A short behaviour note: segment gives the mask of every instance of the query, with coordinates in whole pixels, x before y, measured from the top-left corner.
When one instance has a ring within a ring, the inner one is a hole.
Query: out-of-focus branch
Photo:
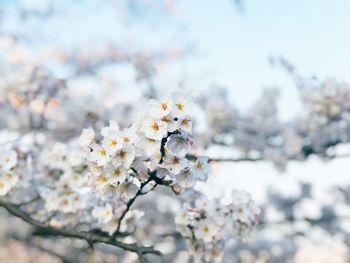
[[[240,158],[209,158],[209,162],[244,162],[251,161],[249,162],[261,161],[264,159],[260,158],[255,158],[244,157]],[[191,154],[187,154],[186,157],[189,160],[195,160],[199,157],[198,156]]]
[[[259,157],[258,158],[242,157],[240,158],[209,158],[209,162],[248,162],[267,161],[267,159]],[[350,157],[350,153],[343,153],[345,154],[328,155],[324,155],[325,159],[329,159],[329,160],[341,158],[346,158]],[[191,154],[187,154],[186,157],[187,159],[192,160],[196,160],[198,157],[195,155]],[[298,161],[298,159],[292,158],[288,159],[291,160]]]
[[[334,222],[338,222],[342,220],[350,220],[350,217],[347,216],[343,217],[336,216],[332,216],[330,217],[322,217],[318,219],[305,218],[299,219],[292,218],[275,221],[260,221],[258,225],[261,228],[268,227],[272,227],[278,225],[288,224],[295,223],[307,222],[311,225],[316,225],[329,224]]]
[[[82,239],[88,242],[88,244],[99,243],[109,244],[110,245],[115,246],[127,251],[133,252],[140,256],[141,255],[150,254],[161,255],[160,251],[156,250],[152,247],[140,246],[136,244],[130,244],[121,242],[114,239],[110,237],[106,236],[99,235],[92,232],[86,231],[79,232],[71,229],[59,228],[48,225],[35,220],[30,215],[25,212],[21,210],[19,206],[6,201],[0,199],[0,206],[4,207],[9,213],[21,219],[29,224],[47,232],[47,233],[51,233],[65,237],[70,238]]]

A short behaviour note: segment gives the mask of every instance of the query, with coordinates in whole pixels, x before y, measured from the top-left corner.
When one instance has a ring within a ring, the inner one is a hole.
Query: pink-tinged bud
[[[192,146],[194,143],[194,141],[192,137],[190,137],[186,139],[186,142],[187,144]]]
[[[173,191],[176,195],[180,195],[183,191],[184,189],[180,186],[176,184],[177,185],[173,185],[172,188]]]

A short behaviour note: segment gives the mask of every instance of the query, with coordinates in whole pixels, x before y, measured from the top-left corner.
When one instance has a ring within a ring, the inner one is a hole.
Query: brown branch
[[[218,162],[252,162],[265,161],[269,161],[269,160],[264,158],[258,157],[260,158],[240,157],[242,158],[209,158],[209,162],[213,162],[211,163]],[[344,154],[330,155],[326,155],[324,156],[326,160],[331,160],[341,158],[346,158],[350,157],[350,153],[342,153]],[[187,154],[186,157],[189,160],[195,160],[199,157],[193,154]],[[303,161],[294,158],[290,158],[287,160],[294,161]],[[316,152],[315,155],[317,155]]]
[[[84,240],[90,244],[97,243],[102,243],[107,244],[118,247],[124,250],[128,251],[133,252],[139,255],[150,254],[161,255],[160,251],[156,250],[152,247],[139,246],[136,244],[130,244],[121,242],[111,238],[107,236],[102,236],[88,231],[84,231],[80,232],[70,229],[60,228],[54,227],[35,220],[28,214],[20,209],[18,205],[15,205],[9,202],[0,199],[0,206],[4,207],[9,213],[21,219],[29,224],[47,232],[57,235],[69,238],[74,238]]]
[[[151,172],[149,177],[146,181],[141,184],[140,188],[132,199],[129,200],[126,206],[126,208],[119,219],[118,225],[117,228],[112,235],[111,238],[114,239],[118,236],[121,227],[122,221],[123,220],[133,204],[139,196],[144,195],[152,191],[157,185],[157,184],[169,186],[168,182],[162,180],[156,176],[157,170],[156,170],[152,172]],[[159,163],[160,164],[162,164],[163,160],[164,157],[166,153],[165,150],[165,146],[168,139],[172,134],[176,134],[179,132],[177,131],[173,132],[168,132],[167,136],[163,138],[162,137],[160,148],[161,157]],[[156,182],[154,187],[149,191],[145,193],[142,192],[144,187],[149,183],[152,181]],[[134,168],[134,172],[136,172]],[[139,257],[140,259],[141,261],[141,257]]]
[[[241,158],[209,158],[209,162],[249,162],[247,161],[253,162],[258,161],[262,161],[265,159],[261,158],[255,158],[243,157]],[[191,154],[187,154],[186,157],[189,160],[195,160],[199,157],[198,156]]]
[[[153,180],[152,174],[146,181],[141,184],[140,188],[132,199],[130,199],[126,205],[126,208],[119,219],[118,225],[116,230],[114,232],[111,237],[113,240],[118,236],[122,222],[122,221],[130,209],[131,207],[138,197],[138,196],[143,195],[142,191],[145,186],[150,182]]]

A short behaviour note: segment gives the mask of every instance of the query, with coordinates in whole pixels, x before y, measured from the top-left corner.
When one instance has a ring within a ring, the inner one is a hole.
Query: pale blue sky
[[[205,52],[205,56],[196,64],[209,67],[214,70],[213,76],[208,75],[206,79],[214,80],[230,87],[234,101],[242,107],[246,107],[257,95],[257,91],[264,85],[276,84],[283,87],[281,104],[283,116],[289,116],[296,103],[296,93],[291,82],[285,73],[277,67],[271,68],[267,59],[269,55],[282,55],[294,63],[299,71],[306,76],[316,75],[322,78],[330,76],[350,81],[350,1],[346,0],[245,0],[245,14],[239,14],[232,4],[233,0],[181,0],[178,5],[188,26],[191,37],[197,41],[199,49]]]

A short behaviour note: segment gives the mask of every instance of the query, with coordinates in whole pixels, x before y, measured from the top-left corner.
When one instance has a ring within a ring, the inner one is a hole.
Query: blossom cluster
[[[133,200],[154,190],[158,185],[168,187],[176,194],[187,192],[195,187],[196,181],[206,181],[210,170],[209,157],[194,158],[189,154],[194,141],[192,137],[192,120],[190,116],[193,105],[191,96],[185,92],[173,92],[171,96],[156,100],[150,100],[141,108],[129,127],[121,128],[116,121],[112,120],[97,133],[94,128],[84,129],[79,138],[73,137],[65,142],[58,142],[55,134],[34,132],[17,134],[14,143],[6,143],[0,149],[0,195],[15,203],[27,203],[32,205],[28,211],[37,211],[31,215],[34,219],[46,222],[54,227],[78,227],[82,225],[85,229],[92,230],[97,229],[112,236],[117,232],[127,233],[146,232],[149,227],[147,211],[136,206],[131,207]],[[223,205],[217,200],[209,200],[203,197],[195,202],[196,206],[186,211],[192,220],[190,224],[197,241],[207,249],[211,247],[212,254],[217,250],[223,253],[223,241],[234,235],[235,230],[242,238],[247,236],[253,224],[253,216],[249,214],[255,209],[250,198],[230,205]],[[178,210],[173,207],[166,212],[164,203],[160,209],[165,214],[177,214]],[[166,202],[168,207],[173,197],[159,197],[159,202]],[[144,206],[155,205],[154,199],[144,201]],[[174,221],[163,229],[172,228]],[[205,229],[206,224],[210,227],[208,234]],[[9,137],[6,133],[3,137]]]
[[[173,92],[171,96],[157,100],[150,100],[130,127],[121,130],[117,122],[111,120],[108,126],[102,128],[100,134],[96,135],[92,128],[83,130],[79,140],[89,164],[89,168],[91,175],[91,185],[98,194],[102,197],[101,206],[94,209],[93,214],[98,220],[102,228],[114,229],[108,226],[114,221],[114,228],[120,223],[118,219],[126,209],[125,203],[139,194],[144,194],[151,190],[158,184],[170,186],[174,192],[178,194],[194,186],[197,180],[206,181],[210,169],[207,157],[199,157],[195,161],[191,161],[185,157],[193,143],[192,134],[192,122],[189,116],[192,106],[192,99],[186,92]],[[147,185],[148,189],[142,189]]]
[[[279,170],[284,171],[289,160],[305,160],[310,154],[316,154],[322,157],[327,157],[327,150],[334,145],[349,142],[350,138],[350,106],[349,102],[350,94],[349,84],[332,79],[327,79],[323,81],[312,81],[302,80],[299,87],[302,110],[302,114],[286,122],[279,120],[277,108],[278,90],[274,88],[265,89],[261,96],[247,112],[241,113],[228,102],[225,90],[218,90],[214,96],[204,95],[199,99],[207,118],[210,132],[206,131],[203,137],[206,146],[212,142],[217,145],[233,147],[242,157],[258,158],[271,161]],[[220,106],[216,105],[217,100],[221,102]],[[221,105],[224,109],[220,110]]]
[[[46,211],[51,212],[60,212],[64,214],[72,213],[76,213],[88,207],[88,196],[87,183],[89,177],[85,166],[85,162],[83,158],[84,153],[80,146],[75,142],[65,144],[56,142],[46,148],[40,154],[39,159],[40,167],[38,167],[40,174],[36,177],[43,184],[38,189],[39,194],[45,202]]]
[[[350,97],[350,93],[349,84],[332,79],[327,79],[321,83],[311,84],[305,83],[302,89],[301,94],[304,109],[304,113],[298,125],[298,129],[300,136],[307,138],[309,142],[306,146],[316,152],[322,152],[328,147],[339,143],[348,142],[350,138],[350,105],[349,101]]]
[[[184,205],[182,212],[178,214],[175,220],[178,230],[182,235],[190,240],[190,245],[195,258],[204,258],[206,262],[221,262],[226,242],[235,235],[244,240],[249,239],[252,230],[258,222],[258,216],[260,211],[248,193],[241,191],[233,191],[232,196],[232,202],[226,205],[217,199],[209,199],[203,196],[197,199],[191,204],[188,203]]]
[[[17,173],[16,172],[16,165],[17,167],[18,157],[16,151],[12,149],[0,148],[0,196],[3,196],[9,193],[12,189],[17,183],[19,179],[19,177]]]

